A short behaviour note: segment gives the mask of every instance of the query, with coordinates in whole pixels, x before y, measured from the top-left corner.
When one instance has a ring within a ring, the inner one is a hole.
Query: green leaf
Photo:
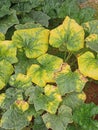
[[[15,106],[13,106],[7,110],[3,115],[1,119],[1,120],[0,124],[1,128],[7,129],[11,129],[20,130],[26,126],[29,125],[28,115],[30,115],[26,112],[22,112],[18,110],[17,110]]]
[[[11,10],[9,15],[6,16],[1,19],[0,20],[0,32],[4,33],[5,34],[9,28],[15,24],[18,24],[19,23],[18,19],[16,15],[16,11],[15,10]]]
[[[74,110],[78,108],[83,104],[86,99],[86,94],[84,92],[78,93],[73,92],[73,93],[68,94],[64,97],[63,98],[62,104],[65,105],[66,105],[73,109]]]
[[[33,19],[36,23],[39,23],[43,26],[48,27],[49,23],[49,21],[50,17],[46,14],[40,11],[32,11],[31,14],[33,15],[31,15]]]
[[[37,63],[38,62],[34,59],[29,59],[26,57],[24,52],[22,52],[24,51],[20,49],[20,51],[19,49],[17,53],[19,54],[17,54],[18,62],[14,65],[15,69],[15,75],[17,75],[19,73],[26,74],[27,70],[33,63]]]
[[[16,89],[12,88],[8,88],[4,94],[5,94],[4,97],[5,97],[3,101],[0,106],[1,108],[6,110],[10,108],[10,107],[14,102],[17,98],[18,93]],[[0,95],[1,97],[2,95],[3,94]],[[1,100],[0,99],[0,101],[1,101]]]
[[[0,60],[6,60],[12,64],[17,62],[18,60],[16,56],[17,50],[17,48],[13,45],[12,41],[5,40],[7,41],[0,41]]]
[[[72,112],[71,108],[68,107],[64,105],[63,105],[59,108],[58,113],[59,114],[55,115],[47,113],[42,116],[44,123],[45,123],[47,128],[50,128],[54,130],[61,130],[59,129],[63,130],[66,130],[68,123],[72,123]]]
[[[60,58],[49,54],[45,54],[43,55],[38,58],[37,59],[38,63],[39,61],[39,65],[37,64],[30,65],[32,66],[28,69],[27,74],[29,76],[32,78],[32,82],[36,84],[41,87],[44,87],[45,86],[47,82],[54,82],[54,72],[58,70],[61,66],[61,65],[63,62],[64,61]]]
[[[32,10],[32,9],[37,7],[41,5],[43,2],[43,0],[12,0],[13,3],[15,3],[17,4],[13,4],[12,8],[16,10],[17,12],[17,14],[25,13],[23,14],[28,13]]]
[[[9,9],[11,5],[10,0],[2,0],[4,1],[1,0],[0,3],[0,18],[1,18],[6,15],[10,13],[10,10]]]
[[[77,14],[78,14],[80,9],[79,8],[78,3],[77,5],[77,0],[67,0],[63,2],[59,8],[57,8],[57,13],[59,18],[64,18],[65,16],[69,16],[73,18],[75,18]]]
[[[84,87],[85,83],[87,82],[85,78],[79,73],[79,71],[72,72],[71,69],[70,70],[67,66],[70,66],[68,65],[65,67],[65,72],[60,74],[56,77],[56,82],[58,87],[61,94],[62,95],[67,94],[65,93],[76,92],[81,92]]]
[[[52,114],[55,114],[59,105],[60,102],[62,101],[61,96],[59,93],[58,88],[55,86],[51,85],[47,85],[46,87],[45,85],[44,91],[40,88],[39,87],[35,87],[33,90],[33,92],[31,96],[32,96],[32,100],[33,100],[36,111],[42,110],[46,110],[48,112]]]
[[[34,29],[29,29],[19,30],[15,31],[15,32],[12,38],[13,43],[19,48],[22,48],[25,52],[26,56],[29,58],[36,58],[45,53],[46,53],[46,52],[48,48],[48,42],[49,30],[42,28],[32,28]]]
[[[82,23],[93,20],[94,18],[95,13],[95,9],[90,7],[86,7],[82,8],[79,12],[79,17],[78,15],[79,19],[79,22]]]
[[[5,39],[5,35],[4,34],[0,32],[0,41],[4,41]]]
[[[67,16],[61,25],[50,31],[50,37],[49,41],[50,45],[54,47],[59,48],[62,46],[65,46],[65,51],[66,49],[66,48],[70,51],[77,51],[81,49],[82,47],[83,49],[84,43],[84,31],[82,27],[83,26],[78,25],[75,21],[76,20],[71,19]]]
[[[88,22],[87,22],[83,24],[82,25],[85,31],[89,33],[90,34],[98,34],[98,20],[93,20]]]
[[[37,28],[42,26],[41,25],[33,22],[28,22],[24,24],[19,24],[14,27],[18,30],[25,29]]]
[[[40,116],[34,119],[34,121],[33,130],[48,130],[45,125],[41,117]]]
[[[90,34],[87,38],[86,36],[85,42],[86,40],[86,46],[90,48],[98,53],[98,34]]]
[[[93,53],[89,51],[86,52],[78,57],[78,64],[80,72],[85,76],[87,76],[93,79],[98,80],[98,59],[96,58],[95,57]]]
[[[12,74],[14,69],[13,70],[13,66],[7,61],[4,60],[0,61],[0,91],[3,87],[4,89],[4,87],[7,83],[9,79],[11,74]]]
[[[42,9],[44,13],[49,15],[52,19],[55,18],[59,17],[57,15],[57,10],[61,5],[62,1],[60,0],[44,0]]]
[[[75,110],[73,113],[73,121],[83,128],[83,130],[88,130],[86,129],[91,130],[93,129],[96,130],[98,129],[98,121],[93,119],[95,118],[94,117],[97,113],[98,115],[98,106],[94,105],[96,104],[91,103],[89,104],[83,104],[80,108]]]
[[[16,88],[25,90],[29,87],[32,86],[31,78],[30,78],[26,75],[19,73],[16,75],[18,76],[12,75],[9,82],[10,85]]]

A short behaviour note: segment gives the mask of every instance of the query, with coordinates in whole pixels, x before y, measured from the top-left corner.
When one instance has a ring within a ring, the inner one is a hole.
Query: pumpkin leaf
[[[4,89],[4,87],[7,83],[9,80],[10,76],[13,72],[14,68],[13,70],[13,66],[7,61],[4,60],[0,61],[0,91],[3,87]]]
[[[8,88],[4,94],[4,96],[2,95],[4,93],[0,94],[1,100],[0,101],[2,101],[2,103],[0,104],[0,107],[5,110],[9,109],[11,105],[15,102],[15,100],[17,99],[17,95],[18,95],[18,93],[17,90],[15,88]],[[5,99],[2,101],[2,98]],[[2,96],[3,96],[3,97]],[[4,97],[4,98],[3,97]]]
[[[98,53],[98,34],[91,34],[85,39],[86,43],[86,46],[90,48]]]
[[[5,39],[5,35],[4,34],[0,32],[0,41],[4,41]]]
[[[61,25],[50,31],[50,37],[49,41],[50,45],[54,47],[59,48],[62,46],[65,46],[65,51],[66,49],[66,48],[70,51],[77,51],[81,49],[82,47],[83,49],[84,43],[84,31],[82,27],[83,26],[78,25],[75,21],[76,20],[71,19],[67,16]]]
[[[25,52],[26,56],[29,58],[36,58],[45,53],[46,53],[46,52],[48,48],[48,42],[49,30],[45,29],[40,27],[40,28],[27,29],[21,30],[17,30],[14,34],[12,38],[13,43],[19,48],[22,48]]]
[[[18,19],[16,15],[16,11],[15,10],[11,10],[9,15],[6,16],[6,15],[1,19],[0,20],[0,32],[4,33],[5,35],[7,31],[7,30],[15,24],[18,24],[19,23]]]
[[[48,27],[49,23],[49,21],[50,17],[46,14],[41,11],[36,11],[32,10],[30,14],[33,14],[31,15],[33,19],[36,23],[39,23],[43,26]]]
[[[16,109],[15,105],[14,105],[10,107],[3,115],[1,119],[1,120],[0,124],[1,128],[7,129],[11,129],[20,130],[28,125],[29,125],[29,121],[28,116],[31,114],[28,112],[29,110],[25,112],[20,111]]]
[[[86,94],[84,92],[78,93],[72,92],[74,93],[70,93],[68,94],[64,97],[63,98],[62,105],[64,105],[68,106],[74,110],[78,108],[83,104],[86,99]]]
[[[78,57],[78,64],[80,72],[85,76],[87,76],[93,79],[98,80],[98,59],[96,58],[95,57],[93,53],[89,51],[86,52]]]
[[[19,73],[16,75],[12,75],[10,78],[9,83],[10,85],[15,87],[16,88],[25,90],[29,87],[32,86],[32,83],[30,78],[26,75]]]
[[[79,71],[72,72],[70,68],[70,70],[67,69],[69,69],[66,65],[65,70],[65,72],[60,74],[56,77],[56,82],[58,87],[61,94],[62,95],[67,94],[65,93],[76,92],[81,92],[84,87],[85,83],[87,82],[83,76],[79,73]]]
[[[82,128],[84,129],[82,130],[88,130],[86,129],[91,130],[93,129],[96,130],[98,129],[98,121],[93,119],[95,118],[94,117],[97,113],[98,115],[98,106],[97,106],[93,103],[89,103],[91,104],[82,104],[82,106],[78,109],[76,109],[73,113],[73,121],[77,124]]]
[[[58,70],[63,62],[64,61],[60,58],[49,54],[45,54],[43,55],[38,58],[37,59],[37,60],[39,64],[40,65],[36,64],[30,65],[32,66],[28,69],[27,74],[28,76],[32,78],[32,82],[36,84],[41,87],[44,87],[45,86],[47,82],[54,82],[54,72]]]
[[[72,123],[72,112],[71,108],[64,105],[63,105],[59,108],[58,113],[59,114],[55,115],[47,113],[42,116],[43,120],[46,125],[47,128],[49,129],[50,128],[54,130],[61,130],[59,129],[64,130],[66,130],[68,124],[71,123]]]
[[[38,62],[34,59],[30,59],[26,57],[24,52],[22,51],[24,50],[19,49],[18,50],[17,54],[18,62],[14,64],[15,70],[15,75],[17,75],[19,73],[26,74],[27,72],[27,70],[33,63],[37,63]]]
[[[85,31],[89,33],[90,34],[98,34],[98,20],[93,20],[82,24],[83,27]]]
[[[33,130],[48,130],[45,125],[41,117],[39,116],[35,118],[34,121]]]
[[[44,90],[39,87],[35,87],[31,96],[32,96],[32,100],[33,100],[36,111],[42,110],[46,110],[48,112],[52,114],[55,114],[60,102],[62,101],[61,96],[59,93],[58,88],[56,86],[50,85],[46,85],[44,89]]]
[[[17,48],[13,45],[12,41],[5,40],[7,41],[0,41],[0,60],[6,60],[12,64],[17,62],[18,60],[16,56],[17,50]]]

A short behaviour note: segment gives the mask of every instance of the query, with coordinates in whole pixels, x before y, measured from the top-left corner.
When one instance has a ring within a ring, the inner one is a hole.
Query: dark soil
[[[91,83],[87,83],[84,90],[85,93],[87,98],[86,99],[85,103],[91,103],[92,102],[96,104],[97,106],[98,104],[98,84],[97,84],[93,82],[89,82]],[[96,115],[95,120],[98,120],[98,115]]]
[[[88,83],[85,88],[84,91],[86,94],[87,98],[85,102],[87,103],[94,102],[97,106],[98,104],[98,84],[97,84],[93,82],[89,83]]]

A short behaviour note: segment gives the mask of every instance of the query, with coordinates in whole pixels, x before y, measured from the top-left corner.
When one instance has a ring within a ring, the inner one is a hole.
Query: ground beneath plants
[[[97,84],[93,82],[89,82],[91,83],[87,83],[84,90],[85,93],[87,98],[86,99],[85,103],[91,103],[92,102],[96,104],[97,106],[98,104],[98,84]],[[98,115],[96,115],[95,119],[98,120]]]

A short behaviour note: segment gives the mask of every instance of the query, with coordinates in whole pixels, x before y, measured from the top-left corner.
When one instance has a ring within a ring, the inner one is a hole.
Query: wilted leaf
[[[49,54],[45,54],[43,55],[38,58],[37,57],[37,62],[38,60],[39,64],[35,64],[31,65],[32,66],[28,69],[27,74],[29,76],[32,78],[32,82],[33,82],[38,85],[42,87],[43,87],[45,86],[47,82],[54,82],[54,72],[58,70],[63,62],[64,61],[60,58]]]
[[[82,27],[83,26],[78,25],[75,21],[76,20],[71,19],[68,17],[66,17],[62,24],[54,29],[50,31],[50,37],[49,41],[50,45],[54,47],[59,48],[62,46],[65,46],[65,51],[66,49],[66,48],[70,51],[77,51],[81,49],[82,47],[83,49],[84,43],[84,31]]]
[[[86,52],[78,57],[78,64],[80,72],[85,76],[87,76],[93,79],[98,80],[98,59],[96,58],[95,57],[93,53],[89,51]]]
[[[81,92],[84,87],[84,86],[87,81],[86,80],[78,71],[72,72],[70,68],[70,71],[68,67],[65,67],[65,70],[62,71],[66,71],[60,74],[56,77],[56,82],[58,87],[61,94],[62,95],[67,94],[65,93],[76,92]]]
[[[17,52],[17,48],[13,45],[12,41],[5,40],[7,41],[0,41],[0,60],[6,60],[12,64],[17,62],[18,60],[16,56]]]
[[[50,128],[54,130],[66,130],[68,123],[72,123],[72,112],[71,108],[64,105],[63,105],[59,108],[58,113],[59,114],[55,115],[47,113],[42,116],[44,123],[45,123],[47,128]]]
[[[29,109],[29,105],[26,101],[22,100],[16,100],[14,104],[17,108],[23,112],[24,112]]]
[[[44,91],[41,90],[42,89],[38,87],[34,88],[34,91],[32,95],[30,96],[32,96],[32,100],[33,100],[36,111],[42,110],[46,110],[48,112],[52,114],[56,113],[56,111],[60,102],[62,101],[61,96],[59,93],[58,88],[52,85],[47,85],[46,87],[45,85]],[[42,93],[44,92],[45,94]]]
[[[32,29],[27,29],[21,30],[17,30],[14,34],[12,38],[13,43],[19,48],[22,48],[25,52],[26,56],[29,58],[36,58],[41,55],[45,53],[46,53],[46,52],[48,48],[48,42],[49,30],[42,28],[34,28]]]

